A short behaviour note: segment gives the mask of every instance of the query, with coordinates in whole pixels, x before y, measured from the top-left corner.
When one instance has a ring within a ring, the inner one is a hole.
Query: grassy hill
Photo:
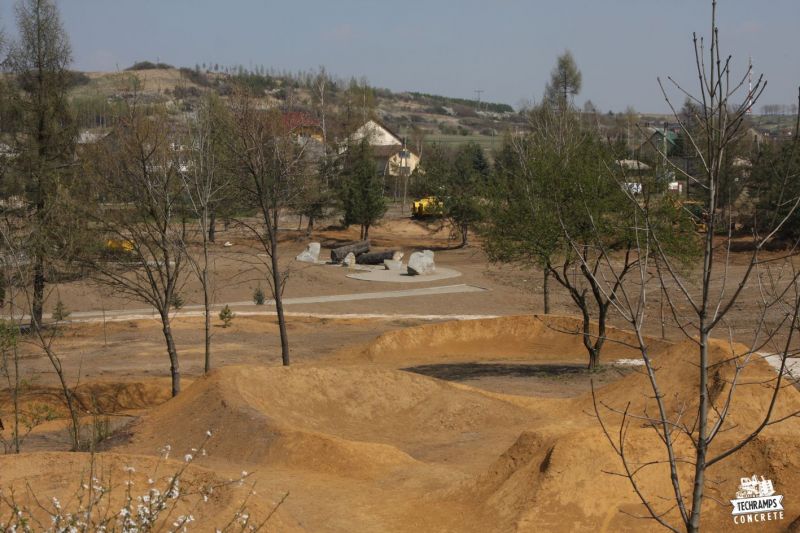
[[[312,75],[275,75],[238,70],[234,72],[212,72],[143,63],[121,72],[98,72],[76,73],[77,81],[72,88],[71,93],[82,128],[103,127],[116,104],[134,96],[146,102],[165,102],[176,114],[191,113],[204,93],[213,91],[225,97],[231,94],[235,84],[245,85],[267,105],[315,113]],[[507,104],[488,102],[414,92],[393,92],[387,89],[370,88],[374,115],[399,135],[407,137],[410,143],[420,146],[424,143],[442,142],[452,146],[474,140],[488,149],[495,147],[505,132],[524,123],[524,118]],[[336,107],[347,89],[347,82],[333,79],[330,101]]]

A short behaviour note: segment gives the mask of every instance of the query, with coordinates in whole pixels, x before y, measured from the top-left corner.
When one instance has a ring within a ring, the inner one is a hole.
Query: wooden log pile
[[[370,243],[368,239],[363,241],[359,241],[343,246],[331,249],[331,261],[335,263],[339,263],[343,262],[348,253],[353,253],[356,257],[361,254],[368,252],[370,248]]]

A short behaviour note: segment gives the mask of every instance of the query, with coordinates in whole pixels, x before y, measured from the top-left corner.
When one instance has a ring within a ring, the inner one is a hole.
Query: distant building
[[[407,147],[404,141],[384,125],[374,120],[369,120],[350,135],[349,142],[354,143],[366,139],[371,147],[375,159],[377,172],[382,175],[394,177],[410,175],[419,165],[420,157],[415,151]]]
[[[86,145],[95,144],[109,135],[109,131],[85,130],[79,132],[76,142],[79,145]]]
[[[287,131],[297,136],[310,138],[322,143],[322,130],[321,123],[316,118],[305,112],[291,111],[282,114],[283,124]]]
[[[621,159],[617,161],[618,166],[624,170],[629,171],[638,171],[636,172],[650,171],[651,167],[645,163],[638,160],[632,159]]]
[[[678,154],[680,147],[678,135],[674,130],[667,128],[645,127],[646,140],[635,150],[638,159],[653,161],[664,155],[670,157]]]

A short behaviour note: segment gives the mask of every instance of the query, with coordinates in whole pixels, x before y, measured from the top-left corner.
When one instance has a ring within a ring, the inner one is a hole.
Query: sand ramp
[[[413,364],[475,361],[518,360],[542,364],[586,361],[579,338],[564,331],[574,331],[578,321],[565,318],[512,317],[425,325],[386,333],[370,344],[340,351],[323,365],[282,367],[234,366],[221,368],[197,380],[176,398],[155,407],[128,428],[129,440],[115,447],[115,457],[135,457],[146,466],[166,443],[179,453],[193,448],[209,429],[214,433],[192,475],[233,477],[243,470],[254,472],[267,497],[257,503],[266,510],[284,490],[292,494],[281,511],[279,532],[301,527],[308,531],[657,531],[655,524],[630,517],[643,511],[627,480],[608,473],[622,471],[620,462],[594,416],[591,393],[565,399],[507,396],[400,370]],[[709,531],[730,522],[730,509],[716,503],[733,497],[740,477],[757,474],[769,477],[787,498],[787,519],[772,530],[787,526],[800,514],[790,494],[800,493],[800,421],[794,420],[769,428],[742,451],[711,469],[704,523]],[[692,416],[696,406],[696,346],[690,341],[674,344],[652,340],[650,346],[669,419]],[[719,453],[756,426],[771,398],[768,382],[776,373],[762,361],[753,358],[736,392],[729,426],[713,444],[711,454]],[[635,371],[595,390],[599,405],[619,409],[627,406],[634,415],[656,412],[648,375]],[[626,450],[638,464],[663,458],[663,448],[657,432],[641,418],[629,423]],[[738,361],[727,343],[715,342],[709,354],[714,363],[709,392],[717,400],[726,397]],[[672,489],[665,465],[654,465],[640,472],[641,487],[665,509]],[[800,408],[800,394],[790,386],[781,390],[776,417]],[[632,357],[635,352],[618,344],[609,346],[605,358]],[[680,457],[691,457],[691,443],[678,435],[675,448]],[[620,415],[606,410],[603,418],[613,434],[619,430]],[[678,473],[687,488],[691,465],[682,463]],[[629,334],[613,329],[611,338],[631,342]],[[135,405],[136,389],[123,391]],[[225,512],[235,496],[218,507]],[[666,516],[677,524],[674,511]]]
[[[488,393],[397,370],[316,368],[308,367],[225,367],[214,372],[207,378],[201,379],[177,398],[153,410],[134,429],[132,448],[145,453],[168,441],[174,445],[188,445],[193,437],[211,429],[215,436],[207,447],[211,456],[242,463],[290,465],[313,469],[317,468],[346,476],[365,475],[377,469],[404,467],[417,461],[431,459],[423,451],[417,453],[420,441],[444,442],[469,432],[479,434],[509,424],[516,424],[533,417],[527,410]]]
[[[340,350],[329,359],[333,363],[371,363],[402,366],[429,362],[514,360],[541,362],[586,362],[586,353],[579,335],[580,321],[570,317],[532,315],[457,321],[422,325],[384,333],[374,341],[362,346]],[[608,341],[603,356],[605,360],[637,356],[637,352],[619,343]],[[614,328],[609,328],[608,338],[633,343],[634,336]]]

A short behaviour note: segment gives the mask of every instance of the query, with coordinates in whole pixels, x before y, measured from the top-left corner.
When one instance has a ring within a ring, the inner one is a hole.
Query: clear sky
[[[179,66],[193,67],[196,63],[273,67],[277,69],[310,70],[324,64],[329,72],[342,76],[366,76],[371,84],[396,90],[412,90],[474,99],[476,89],[483,89],[482,99],[517,104],[522,100],[539,100],[557,55],[569,48],[583,73],[583,89],[576,101],[580,104],[590,98],[600,110],[622,111],[629,105],[640,111],[660,112],[666,109],[655,78],[669,74],[688,85],[695,84],[691,32],[708,35],[710,23],[710,1],[700,0],[527,0],[410,0],[389,2],[378,0],[59,0],[59,6],[74,49],[74,67],[81,70],[111,70],[124,68],[138,60],[159,60]],[[800,0],[720,0],[718,23],[724,51],[733,55],[737,73],[742,74],[751,55],[756,70],[770,81],[761,103],[795,104],[800,77],[800,59],[797,35],[800,24]],[[12,1],[0,0],[3,26],[13,36]]]

